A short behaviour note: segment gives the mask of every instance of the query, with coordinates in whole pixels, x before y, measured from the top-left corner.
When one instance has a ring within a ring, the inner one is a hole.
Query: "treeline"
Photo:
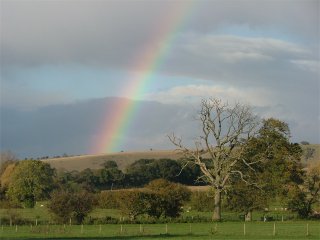
[[[100,190],[107,190],[129,188],[142,187],[153,180],[161,178],[169,181],[186,185],[204,185],[204,183],[198,180],[201,175],[201,171],[197,165],[187,164],[182,160],[161,159],[157,160],[151,159],[140,159],[127,167],[126,171],[121,171],[115,161],[107,161],[103,164],[101,169],[94,170],[89,168],[82,171],[60,172],[57,173],[56,182],[59,185],[68,186],[68,188],[82,188],[92,192],[96,192]]]
[[[138,189],[105,191],[98,193],[91,193],[84,191],[79,191],[75,192],[65,189],[58,189],[53,192],[50,200],[47,206],[49,210],[54,216],[54,220],[61,223],[68,223],[73,220],[77,223],[82,223],[90,211],[95,208],[119,209],[123,216],[128,216],[128,220],[131,222],[136,221],[138,216],[144,215],[155,220],[162,218],[175,218],[179,216],[183,210],[184,203],[190,199],[191,192],[185,185],[170,182],[164,179],[158,179],[152,181],[143,188]],[[85,221],[106,221],[102,219],[88,219]],[[117,221],[116,219],[108,219],[106,223]]]
[[[169,159],[162,159],[158,160],[150,159],[141,159],[128,166],[125,171],[121,171],[118,167],[117,163],[113,161],[106,161],[101,168],[96,170],[88,169],[79,172],[77,171],[65,172],[54,169],[48,164],[38,160],[27,160],[17,161],[10,157],[10,160],[3,162],[0,169],[2,176],[7,167],[10,166],[10,173],[6,172],[6,181],[0,182],[0,207],[3,208],[14,206],[33,207],[36,201],[50,199],[51,192],[55,190],[66,190],[69,192],[78,192],[85,191],[91,193],[97,193],[103,190],[111,190],[143,187],[147,184],[156,179],[163,179],[175,183],[179,183],[185,185],[204,185],[204,183],[197,180],[201,175],[199,167],[193,164],[187,164],[183,160],[177,161]]]

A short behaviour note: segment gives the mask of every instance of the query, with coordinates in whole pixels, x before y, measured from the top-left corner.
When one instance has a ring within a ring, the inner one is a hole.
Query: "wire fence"
[[[95,225],[31,225],[29,226],[25,225],[1,226],[0,233],[1,238],[87,238],[98,237],[96,238],[109,237],[138,236],[157,236],[161,235],[174,236],[202,236],[204,240],[207,237],[220,236],[229,239],[238,238],[241,236],[246,239],[248,238],[257,239],[277,237],[285,237],[297,239],[320,239],[320,222],[311,221],[309,222],[245,222],[229,222],[207,223],[183,223],[161,224],[117,224]]]

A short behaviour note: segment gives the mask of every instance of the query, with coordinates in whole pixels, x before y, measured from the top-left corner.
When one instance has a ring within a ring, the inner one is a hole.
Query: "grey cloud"
[[[9,149],[16,153],[21,158],[28,157],[32,157],[60,155],[64,153],[71,154],[88,154],[93,143],[94,137],[102,131],[101,127],[110,124],[105,115],[105,111],[112,115],[112,107],[115,102],[128,100],[116,98],[105,98],[84,101],[71,104],[64,104],[40,108],[32,111],[24,111],[1,108],[1,143],[0,150],[5,150]],[[172,149],[175,147],[168,141],[167,135],[173,132],[179,136],[182,136],[184,141],[187,145],[191,146],[200,133],[200,126],[199,122],[195,120],[199,105],[189,105],[161,104],[156,102],[148,101],[141,101],[135,119],[131,121],[129,130],[124,137],[122,145],[119,150],[130,151],[134,150],[163,149]],[[288,112],[287,108],[279,105],[264,107],[255,107],[255,112],[262,117],[277,117],[288,122],[292,130],[293,141],[307,140],[311,142],[315,142],[320,141],[314,133],[316,130],[310,127],[318,128],[317,121],[313,118],[315,114],[310,108],[308,121],[300,122],[300,119],[294,119]],[[282,114],[288,117],[283,118]]]
[[[101,128],[110,123],[106,117],[106,112],[112,113],[115,102],[124,101],[123,99],[115,98],[105,98],[85,101],[69,104],[63,104],[45,107],[29,111],[15,110],[5,108],[1,108],[1,143],[0,150],[11,150],[21,157],[32,157],[51,155],[62,155],[63,153],[74,154],[81,154],[90,153],[93,142],[96,136],[103,133]],[[191,117],[192,113],[187,107],[178,107],[175,105],[167,105],[154,102],[145,102],[140,102],[138,111],[135,120],[132,120],[130,129],[124,137],[124,143],[121,150],[129,150],[168,149],[173,148],[166,136],[173,131],[189,136],[190,132],[186,129],[194,129],[194,122]]]
[[[307,98],[313,107],[318,104],[319,86],[319,59],[316,53],[303,46],[270,38],[250,38],[246,37],[207,35],[205,36],[193,34],[190,36],[186,35],[184,40],[181,38],[181,44],[174,53],[170,55],[162,70],[171,74],[209,80],[217,84],[228,85],[239,88],[248,87],[260,88],[277,93],[279,96],[283,95],[288,99],[284,100],[291,105],[290,101],[303,101]]]
[[[153,41],[155,45],[149,47],[156,48],[161,38],[157,39],[158,34],[161,34],[161,28],[169,14],[184,5],[187,1],[75,1],[5,1],[1,1],[1,58],[2,64],[16,64],[26,66],[44,64],[82,63],[121,68],[131,66],[143,52],[148,44]],[[184,25],[179,31],[203,33],[210,33],[226,25],[245,24],[255,29],[264,29],[275,28],[299,38],[316,46],[319,38],[317,9],[319,1],[308,1],[249,1],[194,1],[190,16],[185,20]]]
[[[316,44],[319,37],[319,33],[318,29],[319,25],[319,17],[318,13],[319,5],[319,1],[314,0],[300,1],[266,1],[244,0],[240,1],[234,0],[228,1],[205,1],[200,5],[199,10],[202,14],[196,16],[201,19],[195,22],[195,26],[194,28],[206,30],[209,32],[213,29],[204,23],[208,22],[217,25],[240,24],[247,25],[254,30],[258,30],[262,28],[266,30],[275,29],[280,33],[289,34],[310,42],[311,43]]]

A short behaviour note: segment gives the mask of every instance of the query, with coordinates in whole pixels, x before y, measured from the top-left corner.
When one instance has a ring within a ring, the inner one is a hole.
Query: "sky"
[[[311,143],[320,143],[320,82],[319,43],[320,37],[319,14],[320,7],[318,0],[220,0],[153,0],[80,0],[36,1],[0,0],[1,77],[0,119],[1,151],[10,150],[22,158],[68,154],[93,154],[114,151],[145,151],[151,149],[174,149],[167,136],[173,132],[182,137],[185,142],[190,145],[200,133],[196,116],[203,98],[215,97],[231,103],[236,101],[251,105],[255,114],[262,118],[274,117],[289,123],[293,142],[307,141]],[[112,148],[107,147],[110,142],[114,143]]]

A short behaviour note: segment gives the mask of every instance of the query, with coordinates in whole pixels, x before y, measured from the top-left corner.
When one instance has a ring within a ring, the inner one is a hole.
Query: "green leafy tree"
[[[290,143],[290,130],[286,123],[276,119],[271,118],[263,121],[256,137],[252,138],[247,142],[242,155],[246,162],[239,162],[238,167],[249,182],[241,182],[239,176],[232,176],[227,198],[229,209],[245,212],[246,220],[251,220],[251,212],[256,209],[261,209],[267,206],[270,201],[276,198],[280,198],[285,206],[288,199],[289,192],[303,182],[303,173],[300,161],[302,151],[299,145]],[[246,166],[257,162],[253,168]]]
[[[193,210],[205,212],[212,211],[214,210],[214,202],[213,200],[214,196],[214,192],[210,191],[194,191],[193,193],[192,191],[190,203],[191,207]]]
[[[181,173],[181,168],[178,162],[174,160],[168,159],[159,159],[152,164],[152,167],[156,169],[153,171],[157,173],[158,174],[154,177],[165,179],[172,182],[176,182],[178,179],[180,171]]]
[[[241,181],[236,183],[228,190],[227,197],[227,208],[231,210],[235,210],[235,211],[244,213],[245,219],[247,221],[252,221],[252,214],[253,210],[260,210],[266,207],[268,203],[267,199],[268,197],[266,192],[260,189],[253,185],[248,185]]]
[[[96,201],[92,193],[85,191],[75,192],[71,192],[64,190],[58,190],[53,193],[50,200],[48,204],[48,208],[50,212],[54,214],[55,219],[62,223],[66,223],[70,218],[75,219],[76,223],[81,224],[84,219],[92,210],[95,205]]]
[[[304,183],[299,187],[292,189],[289,193],[289,198],[288,205],[289,209],[298,213],[301,218],[306,218],[310,217],[312,213],[312,209],[313,205],[320,202],[320,165],[319,163],[309,167],[306,174]]]
[[[86,191],[83,191],[75,193],[72,196],[72,203],[73,211],[73,215],[76,220],[77,223],[82,223],[85,218],[93,209],[96,204],[96,199],[95,199],[93,194]]]
[[[107,189],[118,188],[122,186],[124,175],[120,169],[112,167],[114,168],[104,168],[96,171],[96,175],[98,178],[98,185],[100,189]]]
[[[131,220],[134,220],[139,215],[147,213],[147,209],[148,209],[150,204],[149,200],[153,198],[152,197],[151,194],[145,191],[137,190],[121,190],[116,193],[116,196],[118,196],[118,199],[119,207],[122,213],[129,216]]]
[[[57,190],[52,193],[50,201],[49,201],[47,206],[50,212],[53,213],[55,219],[59,222],[63,223],[67,223],[72,216],[73,208],[72,194],[69,192],[64,190],[60,190],[60,191]]]
[[[158,179],[150,182],[146,187],[153,195],[151,199],[149,199],[149,205],[148,214],[157,218],[161,217],[176,217],[180,215],[182,208],[184,202],[190,199],[191,193],[186,187],[180,184],[170,182],[164,179]]]
[[[35,205],[35,201],[40,200],[46,199],[49,195],[53,188],[53,178],[55,171],[51,168],[49,164],[40,161],[34,160],[26,160],[18,163],[13,172],[11,177],[7,194],[8,194],[9,198],[15,201],[24,203],[25,207],[32,207]]]
[[[102,165],[103,167],[107,169],[114,168],[118,169],[118,166],[116,162],[111,160],[107,160],[109,161],[105,161]]]
[[[260,176],[264,184],[263,186],[268,192],[269,196],[279,197],[285,206],[288,198],[288,192],[295,185],[303,184],[303,172],[301,163],[302,149],[298,144],[290,143],[290,131],[288,126],[286,123],[276,119],[271,118],[263,121],[263,125],[259,132],[258,138],[256,139],[258,147],[258,151],[257,158],[260,158],[262,163],[260,166],[262,169]]]
[[[95,173],[92,169],[86,168],[88,169],[85,169],[79,173],[78,173],[76,177],[77,177],[76,181],[77,183],[82,185],[82,188],[86,190],[86,191],[93,192],[97,190],[97,187],[96,187],[99,183],[99,177],[95,175]]]
[[[181,159],[177,161],[180,166],[180,172],[177,178],[178,178],[177,181],[178,182],[185,185],[205,185],[207,184],[203,181],[201,181],[201,175],[202,177],[201,171],[199,166],[195,164],[192,164],[184,159]]]
[[[114,191],[108,190],[110,191],[102,191],[98,194],[97,198],[98,202],[98,206],[99,208],[110,209],[118,209],[120,208],[119,203],[119,198],[120,200],[119,193],[120,195],[121,191]]]

